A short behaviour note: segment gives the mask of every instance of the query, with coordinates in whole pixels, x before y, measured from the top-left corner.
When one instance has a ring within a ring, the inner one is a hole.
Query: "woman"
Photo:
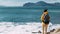
[[[42,31],[43,29],[42,33],[44,34],[47,34],[47,30],[50,19],[47,9],[46,11],[45,9],[41,17],[42,25]]]

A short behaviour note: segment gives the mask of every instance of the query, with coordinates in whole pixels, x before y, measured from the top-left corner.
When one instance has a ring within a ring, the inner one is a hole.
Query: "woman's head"
[[[48,12],[46,8],[44,11],[44,14],[48,14]]]

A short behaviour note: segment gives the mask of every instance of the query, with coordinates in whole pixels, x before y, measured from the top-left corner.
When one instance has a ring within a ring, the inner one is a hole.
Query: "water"
[[[0,22],[41,22],[40,18],[44,10],[45,9],[27,9],[15,8],[10,9],[12,8],[5,8],[7,9],[3,8],[5,9],[0,9]],[[59,21],[60,23],[59,19],[60,21],[60,9],[48,9],[49,14],[51,19],[49,20],[53,23],[57,23],[60,24]]]
[[[45,9],[30,9],[16,8],[0,8],[0,34],[32,34],[32,32],[38,32],[40,30],[42,33],[42,27],[41,24],[42,26],[40,18],[44,10]],[[53,29],[60,27],[60,9],[48,9],[49,14],[51,19],[50,18],[50,22],[48,28],[48,32]]]

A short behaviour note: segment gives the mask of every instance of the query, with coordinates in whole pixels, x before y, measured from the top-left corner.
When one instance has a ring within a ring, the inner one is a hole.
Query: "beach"
[[[0,34],[42,34],[42,27],[40,22],[30,22],[32,23],[28,22],[26,24],[22,24],[11,22],[1,22],[0,25]],[[60,34],[60,27],[59,29],[60,25],[60,24],[55,24],[53,25],[50,21],[48,28],[48,34],[51,33],[49,34],[54,34],[52,33],[56,34]],[[32,33],[35,32],[39,32],[40,30],[40,33]]]
[[[40,18],[42,14],[44,9],[28,9],[24,8],[26,9],[22,8],[12,8],[14,7],[10,8],[8,8],[4,7],[6,8],[1,8],[0,11],[0,34],[38,34],[42,34],[42,26],[41,19]],[[50,22],[48,26],[48,34],[51,33],[51,34],[53,33],[57,34],[54,32],[50,32],[51,30],[55,30],[54,31],[58,28],[60,27],[60,9],[48,9],[48,10],[50,17]],[[57,33],[59,33],[58,31]],[[34,32],[35,32],[36,33],[34,33]]]

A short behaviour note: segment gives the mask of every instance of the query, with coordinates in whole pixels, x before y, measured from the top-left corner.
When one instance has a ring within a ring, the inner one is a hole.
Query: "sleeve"
[[[41,17],[41,21],[44,21],[44,15],[42,13]]]

